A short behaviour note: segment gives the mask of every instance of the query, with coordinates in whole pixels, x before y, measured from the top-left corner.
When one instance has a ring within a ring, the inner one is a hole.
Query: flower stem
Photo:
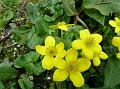
[[[63,30],[61,30],[61,37],[63,40]]]
[[[76,18],[85,28],[89,29],[85,23],[78,17],[80,16],[76,16]]]

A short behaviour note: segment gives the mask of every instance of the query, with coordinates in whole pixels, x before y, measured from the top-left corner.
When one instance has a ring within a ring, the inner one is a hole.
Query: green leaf
[[[76,12],[75,5],[75,1],[73,0],[61,0],[62,2],[62,4],[67,16],[73,16]]]
[[[44,71],[44,69],[42,67],[41,63],[35,63],[37,64],[29,63],[24,66],[25,69],[28,73],[38,75]]]
[[[47,33],[50,29],[48,23],[45,21],[43,16],[41,15],[39,15],[39,19],[38,17],[35,23],[35,29],[36,33],[37,33],[42,37],[47,35]]]
[[[15,60],[14,65],[16,68],[22,68],[26,65],[25,64],[36,61],[38,60],[39,54],[35,52],[32,52],[32,51],[28,53],[23,55],[24,56],[20,56]]]
[[[16,69],[11,67],[12,65],[13,64],[9,63],[8,59],[4,59],[4,60],[0,65],[0,80],[4,80],[3,81],[5,80],[12,79],[17,77],[17,70]]]
[[[46,21],[51,22],[56,20],[56,18],[57,18],[63,14],[63,10],[61,9],[56,11],[55,11],[53,16],[51,16],[45,15],[44,18]]]
[[[46,34],[49,29],[48,30],[49,27],[47,23],[44,19],[44,16],[41,14],[40,14],[37,6],[32,4],[29,4],[27,7],[27,9],[28,17],[33,24],[34,24],[34,28],[35,32],[41,35],[42,36],[46,35]],[[34,11],[34,12],[33,13],[33,11]]]
[[[0,82],[0,89],[5,89],[5,87],[2,82],[1,80]]]
[[[16,28],[12,30],[13,36],[14,39],[17,43],[22,45],[26,43],[28,34],[29,34],[29,31],[25,30],[22,28]],[[30,28],[29,30],[31,30]]]
[[[106,15],[108,16],[110,13],[119,12],[120,10],[120,1],[118,0],[104,0],[106,1],[100,0],[83,0],[83,7],[87,9],[95,9],[99,11],[100,11],[101,14]]]
[[[42,38],[37,36],[37,33],[36,35],[34,31],[30,31],[28,35],[27,36],[27,44],[29,48],[34,49],[35,46],[39,44],[42,44],[43,43],[43,39]]]
[[[29,80],[28,76],[27,76],[23,74],[22,76],[21,74],[21,79],[18,80],[19,86],[20,84],[21,89],[33,89],[34,85],[32,81]]]
[[[120,68],[120,62],[119,62],[114,59],[113,60],[115,61],[108,61],[108,63],[106,65],[105,72],[105,76],[104,85],[107,89],[107,87],[112,87],[120,83],[120,70],[119,72]]]
[[[28,17],[30,21],[31,21],[34,25],[36,21],[39,17],[39,13],[40,14],[38,11],[38,9],[36,5],[32,4],[28,4],[26,8]]]
[[[71,46],[72,41],[68,39],[63,39],[63,42],[66,50],[72,47]]]
[[[92,18],[101,24],[104,25],[105,17],[104,15],[103,15],[98,11],[94,9],[86,9],[84,12],[90,17]]]
[[[11,10],[7,10],[5,13],[1,14],[0,15],[0,28],[1,28],[6,24],[12,19],[14,14]]]

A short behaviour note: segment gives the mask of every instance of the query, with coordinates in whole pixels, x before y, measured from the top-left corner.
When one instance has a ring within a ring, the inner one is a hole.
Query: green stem
[[[61,30],[61,37],[63,40],[63,30]]]
[[[80,16],[76,16],[77,20],[86,28],[89,29],[85,23],[78,17]]]

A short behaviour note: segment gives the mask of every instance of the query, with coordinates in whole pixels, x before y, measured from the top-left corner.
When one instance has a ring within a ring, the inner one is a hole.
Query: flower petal
[[[88,29],[83,29],[85,30],[81,30],[80,33],[80,38],[82,39],[86,39],[89,35],[90,37],[90,33]]]
[[[99,34],[93,34],[91,35],[95,40],[95,42],[100,43],[102,40],[102,36]]]
[[[120,47],[120,37],[113,37],[112,42],[113,45],[117,47]]]
[[[76,87],[80,87],[84,85],[84,79],[82,75],[79,71],[75,71],[77,72],[70,72],[70,80],[74,83],[72,84]]]
[[[120,60],[120,53],[117,53],[117,58],[119,58]]]
[[[120,32],[120,27],[116,26],[115,30],[115,34],[116,33]]]
[[[63,42],[59,42],[61,43],[57,44],[55,48],[56,48],[58,53],[64,50],[64,43]]]
[[[75,50],[71,48],[67,50],[67,54],[66,54],[65,58],[67,62],[76,61],[78,56],[78,52]]]
[[[56,58],[55,59],[55,67],[59,69],[63,69],[67,67],[67,63],[64,59]]]
[[[66,51],[64,50],[56,54],[56,57],[60,58],[64,58],[66,54]]]
[[[69,72],[66,71],[66,69],[56,69],[53,75],[53,80],[56,81],[62,81],[66,80],[69,75]]]
[[[52,36],[48,36],[47,38],[46,36],[45,42],[45,46],[47,47],[51,46],[49,47],[54,47],[55,45],[55,40]]]
[[[109,23],[112,27],[116,27],[117,25],[117,24],[114,20],[110,20]]]
[[[115,22],[118,23],[120,22],[120,19],[117,17],[115,17]]]
[[[45,55],[46,53],[45,54],[46,48],[45,46],[37,45],[36,47],[35,45],[36,52],[42,55]]]
[[[103,59],[107,59],[108,57],[106,53],[102,51],[101,52],[99,55],[99,58]]]
[[[84,51],[82,52],[84,56],[85,55],[88,59],[92,59],[93,57],[93,50],[92,50],[89,48],[85,48],[81,51]]]
[[[45,56],[42,61],[42,67],[45,69],[49,70],[53,68],[54,66],[54,58],[49,56]]]
[[[59,29],[67,31],[68,30],[66,24],[63,22],[59,22],[57,25]]]
[[[101,62],[99,58],[98,57],[94,57],[93,60],[93,65],[95,66],[99,66]]]
[[[80,72],[83,72],[89,69],[91,65],[91,63],[89,59],[85,58],[80,58],[80,60],[79,58],[77,62],[78,64],[78,68]]]
[[[97,42],[94,46],[93,51],[96,53],[100,53],[102,50],[102,48]]]
[[[82,40],[74,40],[72,43],[72,48],[76,50],[81,49],[83,45],[83,44]]]

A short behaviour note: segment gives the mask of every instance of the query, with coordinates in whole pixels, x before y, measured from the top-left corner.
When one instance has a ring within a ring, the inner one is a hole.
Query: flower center
[[[93,47],[95,44],[95,39],[94,38],[90,36],[90,37],[87,38],[85,43],[87,47]]]
[[[76,62],[71,62],[68,66],[68,70],[69,72],[78,71],[78,66]]]
[[[48,47],[46,50],[47,55],[54,57],[56,56],[57,52],[56,48],[52,47]]]

